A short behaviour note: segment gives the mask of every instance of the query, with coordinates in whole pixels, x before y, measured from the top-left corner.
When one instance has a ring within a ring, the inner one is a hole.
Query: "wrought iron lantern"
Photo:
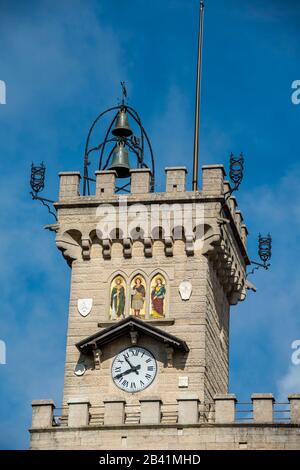
[[[244,157],[242,152],[239,157],[235,157],[233,153],[231,153],[230,157],[229,166],[230,164],[229,173],[230,179],[233,185],[228,191],[224,193],[224,201],[220,208],[219,215],[219,223],[223,223],[228,220],[222,217],[222,213],[225,206],[232,193],[238,190],[244,176]]]
[[[30,185],[32,190],[30,193],[33,200],[37,200],[41,202],[47,208],[49,213],[57,220],[56,214],[52,210],[50,204],[52,205],[55,201],[39,196],[39,195],[43,190],[45,186],[45,181],[46,167],[43,161],[40,165],[35,165],[32,162],[31,169]]]
[[[252,271],[247,274],[247,278],[250,274],[252,274],[257,270],[260,268],[264,268],[264,269],[268,270],[270,266],[270,263],[267,263],[270,261],[272,254],[272,238],[270,234],[270,233],[266,236],[262,236],[260,233],[258,236],[258,255],[261,261],[262,262],[259,262],[251,261],[251,264],[255,266],[252,270]]]
[[[241,153],[239,157],[235,157],[233,153],[231,153],[230,158],[230,169],[229,173],[230,179],[233,182],[234,186],[232,192],[237,190],[239,187],[243,179],[244,173],[244,157],[242,153]]]

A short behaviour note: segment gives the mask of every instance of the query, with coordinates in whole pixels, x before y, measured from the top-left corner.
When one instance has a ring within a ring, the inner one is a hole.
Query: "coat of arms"
[[[93,300],[92,298],[87,298],[89,299],[78,299],[78,310],[80,314],[84,317],[85,317],[90,313],[92,308]]]
[[[185,301],[189,300],[192,292],[192,286],[191,282],[187,281],[182,281],[179,286],[179,290],[181,297],[181,299]]]

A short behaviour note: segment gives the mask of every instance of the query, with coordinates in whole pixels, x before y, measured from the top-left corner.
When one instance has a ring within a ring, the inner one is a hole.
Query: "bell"
[[[125,178],[130,176],[130,168],[128,156],[128,152],[123,143],[121,141],[116,147],[113,153],[112,163],[111,164],[108,170],[112,170],[116,171],[118,179],[119,178]]]
[[[119,112],[117,117],[115,126],[113,130],[112,129],[112,134],[117,137],[130,137],[133,133],[129,125],[128,117],[125,110],[121,109]]]

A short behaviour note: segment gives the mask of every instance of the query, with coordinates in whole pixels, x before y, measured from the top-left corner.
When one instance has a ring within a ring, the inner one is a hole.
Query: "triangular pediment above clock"
[[[163,330],[132,316],[130,316],[125,319],[99,332],[82,340],[75,345],[82,354],[91,354],[96,349],[100,349],[105,345],[124,335],[130,335],[133,339],[136,334],[144,334],[166,345],[184,352],[188,352],[189,349],[185,341]]]

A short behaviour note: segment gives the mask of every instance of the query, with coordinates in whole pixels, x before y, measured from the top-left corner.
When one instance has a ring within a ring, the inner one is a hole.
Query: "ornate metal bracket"
[[[49,213],[57,220],[56,214],[51,210],[50,204],[54,204],[54,201],[49,199],[38,196],[39,193],[44,189],[45,185],[45,176],[46,168],[44,162],[37,166],[32,163],[31,168],[31,172],[30,185],[32,190],[30,193],[33,200],[37,200],[41,202],[47,208]]]
[[[253,261],[251,261],[251,264],[255,266],[254,267],[248,274],[247,272],[247,277],[250,275],[254,274],[254,272],[260,268],[267,270],[269,269],[270,265],[271,264],[267,262],[271,259],[272,253],[272,238],[270,234],[270,233],[266,236],[261,236],[261,234],[259,234],[258,239],[258,255],[262,262],[261,263]]]
[[[233,184],[232,188],[225,193],[224,194],[224,198],[225,196],[224,202],[221,207],[219,214],[220,214],[219,221],[220,225],[227,222],[227,220],[221,217],[222,211],[228,200],[234,192],[238,190],[244,176],[244,157],[242,152],[239,157],[235,157],[233,153],[231,153],[230,158],[230,164],[229,175],[230,179]]]

